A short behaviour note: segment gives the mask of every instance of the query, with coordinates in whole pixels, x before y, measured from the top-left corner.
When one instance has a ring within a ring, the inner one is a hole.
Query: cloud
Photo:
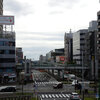
[[[62,14],[64,12],[62,11],[51,11],[53,12],[48,13],[52,15],[53,14]]]
[[[64,36],[63,32],[57,32],[59,33],[55,32],[17,32],[16,35],[16,39],[17,39],[16,43],[18,47],[22,47],[24,52],[24,56],[25,55],[29,58],[39,59],[39,57],[42,53],[45,57],[46,53],[47,53],[54,49],[59,48],[63,48],[64,46],[63,47],[64,43]]]
[[[10,13],[15,15],[18,16],[24,16],[29,14],[32,13],[31,6],[28,4],[24,2],[22,3],[16,0],[4,0],[4,8],[5,12],[10,12]]]
[[[49,3],[48,3],[50,7],[58,7],[56,6],[61,7],[66,7],[68,10],[68,8],[71,9],[74,5],[78,3],[79,0],[49,0]]]

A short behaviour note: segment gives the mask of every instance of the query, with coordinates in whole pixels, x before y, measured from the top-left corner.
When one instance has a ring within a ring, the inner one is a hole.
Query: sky
[[[34,60],[38,60],[41,54],[45,56],[46,54],[47,53],[54,49],[61,48],[65,47],[64,46],[64,36],[65,32],[69,32],[70,29],[72,29],[72,33],[81,29],[85,29],[89,27],[89,22],[93,20],[97,20],[97,13],[100,9],[100,5],[99,0],[4,0],[4,15],[11,15],[15,16],[15,19],[14,30],[16,33],[16,46],[18,47],[22,47],[24,54],[27,58]]]

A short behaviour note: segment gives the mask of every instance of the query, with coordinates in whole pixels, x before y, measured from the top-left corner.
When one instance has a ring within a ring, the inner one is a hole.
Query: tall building
[[[96,58],[97,52],[97,21],[91,21],[89,24],[88,33],[86,34],[85,41],[86,39],[85,46],[85,62],[86,66],[88,66],[90,70],[88,72],[90,76],[88,76],[92,78],[90,79],[94,79],[95,77],[96,70],[98,69],[97,66],[97,61],[96,63],[97,58],[96,60],[97,56]]]
[[[0,83],[4,83],[11,82],[16,80],[16,72],[15,57],[15,32],[9,31],[6,30],[6,31],[7,32],[3,31],[3,25],[0,25]],[[0,0],[0,15],[3,15],[3,0]]]
[[[0,15],[3,15],[3,0],[0,0]],[[0,25],[0,34],[2,34],[3,27],[4,26]]]
[[[22,63],[23,61],[23,53],[22,48],[19,47],[19,49],[17,46],[16,51],[16,63]]]
[[[3,32],[5,33],[1,34],[0,41],[0,76],[1,82],[6,83],[12,80],[14,81],[16,78],[16,72],[15,57],[15,32],[5,32],[7,33]]]
[[[82,53],[84,48],[85,48],[85,36],[88,31],[87,29],[79,30],[79,31],[77,31],[77,32],[73,33],[73,59],[78,64],[82,65]],[[83,57],[84,57],[84,54],[83,54]],[[85,52],[84,52],[85,53]],[[83,59],[84,59],[84,58]]]
[[[41,65],[42,64],[46,62],[46,56],[40,55],[39,61]]]
[[[98,66],[100,66],[100,10],[97,14],[97,24],[98,22],[97,26],[98,30],[97,35],[97,52],[98,56],[97,54],[98,62]],[[99,76],[100,76],[100,75],[99,72],[100,74],[100,69],[98,72]]]
[[[97,14],[97,24],[98,22],[97,26],[98,30],[97,37],[97,44],[98,42],[97,47],[98,52],[100,55],[100,10]],[[100,58],[99,57],[99,59],[100,59]],[[100,64],[100,61],[99,62]]]
[[[65,58],[65,62],[72,62],[73,60],[73,35],[70,30],[70,33],[65,33],[64,40],[64,48]]]

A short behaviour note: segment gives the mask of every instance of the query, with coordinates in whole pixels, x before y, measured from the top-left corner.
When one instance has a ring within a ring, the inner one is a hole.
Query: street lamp
[[[84,68],[83,63],[83,51],[85,50],[81,49],[76,49],[79,50],[80,50],[82,55],[82,87],[83,99],[84,100],[84,71],[83,66]]]
[[[22,95],[23,93],[23,87],[25,76],[25,72],[21,72],[20,75],[20,79],[22,86]]]

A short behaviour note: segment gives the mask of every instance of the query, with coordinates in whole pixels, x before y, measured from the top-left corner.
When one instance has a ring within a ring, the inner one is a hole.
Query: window
[[[9,42],[9,46],[15,46],[15,42]]]
[[[4,50],[0,50],[0,54],[4,54]]]
[[[100,25],[100,22],[98,22],[98,25]]]
[[[100,19],[100,15],[98,15],[98,21]]]
[[[0,58],[0,63],[15,63],[15,58]]]
[[[11,50],[10,49],[9,54],[15,54],[15,50]]]
[[[5,50],[4,53],[5,54],[9,54],[9,50]]]
[[[3,46],[4,44],[4,42],[2,41],[0,41],[0,46]]]
[[[9,42],[8,44],[8,41],[4,41],[4,46],[8,46]]]
[[[100,32],[100,28],[98,28],[98,32]]]

